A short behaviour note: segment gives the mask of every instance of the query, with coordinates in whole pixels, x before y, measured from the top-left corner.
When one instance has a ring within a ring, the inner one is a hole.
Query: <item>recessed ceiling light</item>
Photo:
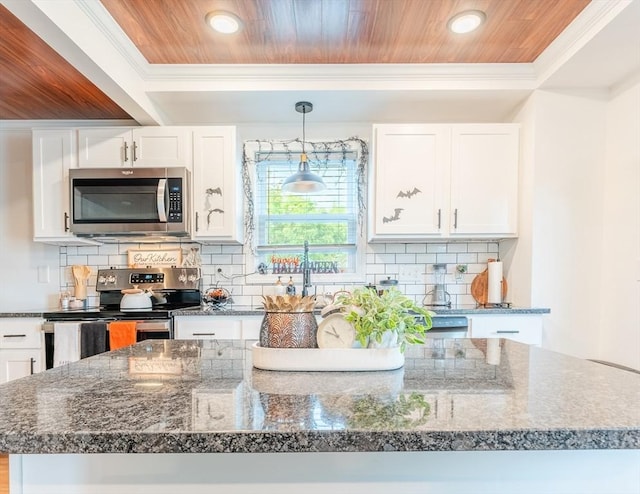
[[[214,31],[224,34],[232,34],[238,32],[242,26],[242,22],[239,17],[232,13],[225,11],[215,11],[207,14],[206,21]]]
[[[459,34],[465,34],[473,31],[483,24],[486,19],[484,12],[477,10],[469,10],[458,13],[448,21],[448,27],[450,31]]]

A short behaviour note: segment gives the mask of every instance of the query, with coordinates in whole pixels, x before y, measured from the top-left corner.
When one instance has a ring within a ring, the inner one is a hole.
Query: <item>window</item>
[[[264,263],[269,273],[279,275],[300,273],[304,242],[308,241],[310,266],[314,274],[354,274],[358,273],[360,245],[363,231],[363,208],[364,166],[358,146],[345,145],[343,140],[333,143],[306,143],[308,157],[312,171],[322,177],[328,187],[320,193],[300,195],[280,191],[283,181],[298,170],[300,154],[297,141],[276,146],[271,142],[250,151],[253,171],[252,218],[248,219],[247,226],[253,229],[248,235],[251,240],[255,266]],[[245,144],[245,162],[249,161],[247,144]]]

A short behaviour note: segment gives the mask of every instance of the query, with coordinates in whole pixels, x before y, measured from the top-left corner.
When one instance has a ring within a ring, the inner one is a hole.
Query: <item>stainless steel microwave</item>
[[[144,236],[163,236],[180,237],[189,236],[190,172],[181,166],[171,168],[109,168],[75,169],[70,170],[70,186],[71,200],[70,231],[79,236],[99,237]]]

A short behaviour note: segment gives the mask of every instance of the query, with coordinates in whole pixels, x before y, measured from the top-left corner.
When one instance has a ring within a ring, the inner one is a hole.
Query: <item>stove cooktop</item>
[[[49,321],[93,320],[102,319],[135,320],[162,319],[168,319],[172,310],[188,308],[189,307],[171,307],[121,311],[119,309],[100,307],[86,309],[73,309],[48,312],[44,313],[43,317]]]

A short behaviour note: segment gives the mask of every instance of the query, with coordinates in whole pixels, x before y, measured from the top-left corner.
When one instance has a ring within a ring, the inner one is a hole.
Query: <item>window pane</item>
[[[284,180],[297,171],[299,155],[272,153],[256,156],[256,189],[257,249],[262,261],[272,265],[281,264],[283,259],[301,259],[304,241],[308,241],[310,246],[310,259],[315,272],[354,272],[357,234],[357,198],[356,153],[324,153],[321,159],[313,159],[313,154],[309,155],[311,170],[321,176],[327,185],[326,190],[316,194],[303,195],[283,193],[281,187]]]

